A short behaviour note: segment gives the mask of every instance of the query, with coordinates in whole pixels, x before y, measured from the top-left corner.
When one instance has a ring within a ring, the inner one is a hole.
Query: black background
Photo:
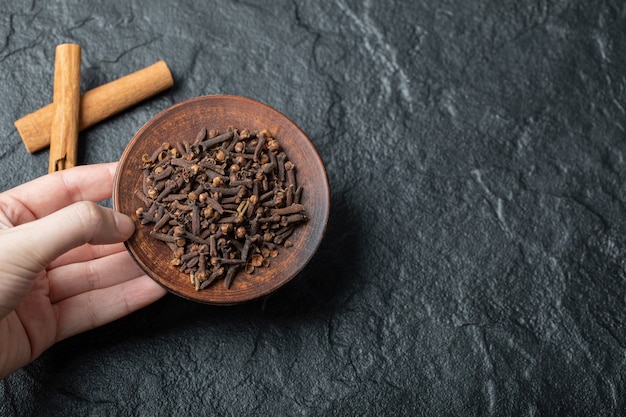
[[[80,134],[80,164],[117,160],[133,134],[154,115],[173,104],[192,97],[216,93],[242,95],[267,103],[291,118],[310,136],[326,165],[332,192],[331,215],[326,236],[317,255],[296,279],[269,297],[239,307],[213,307],[192,303],[171,295],[127,318],[59,343],[30,365],[0,382],[0,415],[324,415],[335,416],[621,415],[626,407],[626,306],[625,241],[626,5],[619,1],[232,1],[165,0],[20,2],[0,1],[0,189],[4,190],[47,173],[48,152],[28,155],[12,122],[51,101],[55,45],[72,41],[82,46],[81,88],[85,91],[164,59],[174,74],[175,87]]]

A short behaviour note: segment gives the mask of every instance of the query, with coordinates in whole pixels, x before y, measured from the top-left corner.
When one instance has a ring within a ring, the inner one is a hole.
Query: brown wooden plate
[[[173,293],[190,300],[217,305],[228,305],[246,302],[271,293],[295,277],[311,259],[318,248],[325,232],[330,210],[330,190],[327,175],[321,158],[307,135],[293,122],[280,112],[264,104],[245,97],[221,95],[210,95],[190,99],[174,105],[158,114],[141,128],[130,141],[121,158],[114,181],[113,202],[115,209],[130,216],[136,221],[137,230],[125,245],[133,258],[150,277]],[[290,248],[281,248],[278,255],[271,259],[270,266],[256,269],[253,274],[239,272],[229,289],[221,281],[198,292],[190,282],[189,276],[170,264],[172,253],[165,243],[156,240],[149,235],[153,225],[141,225],[135,213],[141,202],[135,195],[137,190],[142,190],[142,154],[150,154],[164,142],[192,141],[202,127],[224,131],[230,126],[255,130],[268,129],[297,168],[298,184],[303,185],[302,201],[310,221],[297,229],[290,238],[293,244]]]

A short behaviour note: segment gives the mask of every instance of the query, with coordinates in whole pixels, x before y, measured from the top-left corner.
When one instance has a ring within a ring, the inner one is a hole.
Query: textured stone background
[[[172,70],[177,85],[163,94],[81,133],[80,164],[117,160],[134,132],[159,111],[186,98],[213,93],[244,95],[265,102],[292,118],[309,134],[325,162],[332,190],[331,215],[326,238],[315,258],[295,280],[271,296],[243,306],[220,308],[195,304],[170,296],[127,318],[56,345],[34,363],[0,382],[0,415],[322,415],[335,416],[622,415],[626,406],[626,219],[626,141],[626,7],[622,1],[322,1],[235,1],[166,0],[0,2],[0,188],[6,189],[46,173],[48,154],[27,154],[12,121],[50,102],[55,44],[70,41],[83,45],[82,90],[88,90],[164,58]]]

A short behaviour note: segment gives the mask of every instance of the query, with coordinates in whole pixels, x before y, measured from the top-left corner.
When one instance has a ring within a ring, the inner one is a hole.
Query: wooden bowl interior
[[[184,101],[165,110],[146,123],[134,136],[122,155],[114,183],[113,202],[115,209],[132,217],[137,222],[137,230],[126,243],[127,249],[135,260],[147,274],[170,291],[182,297],[199,302],[224,305],[241,303],[269,294],[296,276],[314,255],[323,237],[328,220],[330,195],[328,181],[323,162],[307,135],[294,123],[281,113],[266,105],[244,97],[216,95],[198,97]],[[297,167],[297,181],[303,188],[302,202],[310,219],[304,226],[298,228],[290,238],[294,247],[280,249],[279,255],[272,259],[269,267],[256,269],[253,274],[239,272],[230,289],[221,281],[201,291],[196,291],[190,281],[189,277],[170,264],[172,253],[165,243],[156,240],[149,235],[152,225],[140,225],[134,212],[142,204],[134,193],[142,188],[141,156],[145,153],[151,154],[162,142],[192,141],[202,127],[224,131],[230,126],[253,130],[268,129],[281,145],[287,156]]]

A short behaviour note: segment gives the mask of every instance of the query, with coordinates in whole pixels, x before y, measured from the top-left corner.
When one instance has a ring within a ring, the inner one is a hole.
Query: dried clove
[[[239,271],[254,274],[257,268],[268,267],[271,257],[278,256],[278,245],[287,246],[293,244],[286,239],[292,235],[295,229],[308,221],[305,206],[301,203],[302,187],[297,185],[295,167],[268,130],[254,131],[232,128],[222,133],[202,127],[191,141],[183,140],[173,143],[163,143],[150,154],[145,154],[141,159],[143,191],[137,191],[135,195],[140,203],[135,214],[142,225],[152,224],[151,236],[169,246],[173,254],[170,264],[188,275],[191,284],[198,291],[208,288],[222,279],[226,287],[230,289]]]

